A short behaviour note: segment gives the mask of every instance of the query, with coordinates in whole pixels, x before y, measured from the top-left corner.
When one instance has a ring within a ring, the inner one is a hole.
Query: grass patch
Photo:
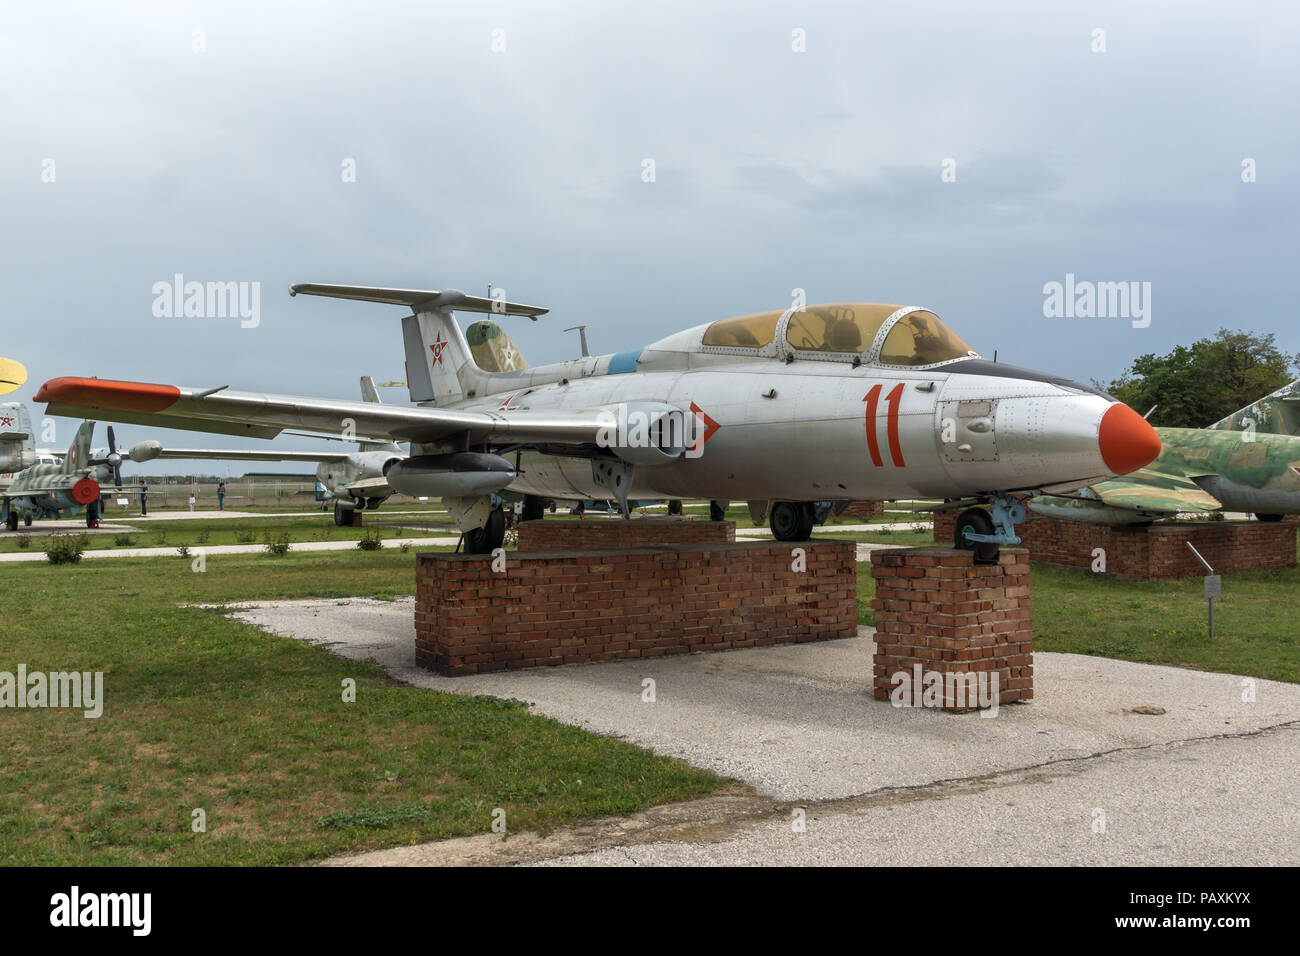
[[[24,563],[7,568],[6,642],[0,669],[104,671],[104,714],[94,721],[73,710],[0,710],[0,865],[276,864],[298,862],[343,851],[489,832],[494,808],[504,808],[509,832],[539,829],[711,793],[727,783],[686,765],[528,712],[519,702],[422,690],[397,684],[375,665],[340,659],[325,651],[183,603],[229,604],[249,600],[368,595],[389,599],[413,593],[414,560],[396,550],[208,556],[204,574],[173,558],[123,559],[59,567]],[[207,833],[191,833],[191,812],[206,812]],[[344,703],[341,691],[345,679],[356,681],[356,702]]]

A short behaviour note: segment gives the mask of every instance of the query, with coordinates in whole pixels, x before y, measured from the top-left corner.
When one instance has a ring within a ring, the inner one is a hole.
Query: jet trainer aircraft
[[[77,513],[85,509],[87,527],[97,527],[100,515],[101,481],[112,480],[118,489],[122,488],[120,467],[125,459],[139,462],[151,460],[158,450],[154,441],[135,444],[124,457],[117,450],[112,426],[108,427],[108,454],[98,458],[92,456],[90,444],[95,422],[86,420],[79,428],[63,462],[34,464],[16,474],[8,486],[0,490],[0,522],[10,531],[17,530],[21,511],[25,524],[30,525],[33,518],[57,518],[62,511]]]
[[[932,312],[919,307],[866,303],[815,305],[737,317],[694,326],[643,348],[537,367],[489,372],[475,362],[454,310],[536,318],[547,309],[459,292],[304,284],[289,291],[401,306],[411,407],[383,406],[347,401],[74,377],[51,379],[36,394],[52,414],[85,416],[105,411],[126,422],[272,438],[285,428],[334,434],[350,419],[359,435],[412,443],[410,458],[387,465],[384,475],[397,492],[441,497],[473,553],[489,551],[501,544],[505,522],[497,493],[508,488],[536,499],[618,499],[668,498],[744,499],[768,512],[773,533],[781,540],[805,540],[838,500],[940,497],[956,508],[992,500],[994,514],[973,507],[958,517],[959,541],[988,559],[999,544],[1019,542],[1013,527],[1025,510],[1008,492],[1068,490],[1134,471],[1152,460],[1160,450],[1156,433],[1135,411],[1092,388],[1054,375],[986,361]]]

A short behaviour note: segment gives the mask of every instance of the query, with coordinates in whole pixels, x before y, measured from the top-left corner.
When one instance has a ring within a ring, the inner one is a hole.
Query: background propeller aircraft
[[[391,465],[409,456],[396,442],[358,440],[356,451],[272,451],[177,448],[159,446],[157,457],[162,459],[205,460],[296,461],[317,462],[316,477],[335,498],[334,516],[336,525],[349,525],[352,511],[377,508],[394,493],[384,474]],[[362,401],[379,405],[378,393],[371,376],[361,376]]]
[[[1127,473],[1148,464],[1160,450],[1157,435],[1135,411],[1094,389],[1056,376],[986,361],[928,309],[873,303],[847,303],[778,310],[697,325],[642,348],[541,366],[492,371],[478,364],[452,313],[456,310],[535,318],[547,309],[459,292],[303,284],[290,292],[400,305],[411,407],[75,377],[50,379],[37,394],[50,414],[85,416],[111,411],[115,419],[134,423],[271,438],[285,428],[336,434],[349,419],[359,435],[411,443],[411,457],[387,466],[385,476],[397,492],[441,497],[473,553],[500,546],[506,524],[497,493],[508,488],[536,504],[546,498],[619,500],[676,498],[743,499],[769,515],[772,530],[781,540],[803,540],[838,500],[928,497],[955,499],[951,507],[992,500],[993,514],[973,508],[959,522],[963,543],[988,555],[1001,543],[1017,543],[1013,525],[1025,512],[1009,491],[1065,491]]]
[[[1277,521],[1287,514],[1300,514],[1300,437],[1294,437],[1297,411],[1294,397],[1300,382],[1294,382],[1205,429],[1156,427],[1161,443],[1161,453],[1148,466],[1121,477],[1093,485],[1066,496],[1041,496],[1029,501],[1029,509],[1042,515],[1095,523],[1119,525],[1145,524],[1182,513],[1207,513],[1221,510],[1254,513],[1261,521]],[[1274,430],[1287,430],[1289,434],[1266,434]]]
[[[58,518],[64,510],[75,514],[85,509],[87,527],[97,527],[100,515],[101,482],[112,481],[117,489],[122,488],[120,467],[124,458],[117,450],[112,425],[107,428],[109,447],[104,457],[93,458],[90,445],[95,422],[87,420],[79,427],[73,442],[62,462],[34,464],[16,474],[8,486],[0,491],[0,520],[10,532],[18,528],[20,511],[25,524],[30,525],[34,518]],[[125,457],[133,461],[147,461],[155,456],[157,442],[144,442],[133,445]]]

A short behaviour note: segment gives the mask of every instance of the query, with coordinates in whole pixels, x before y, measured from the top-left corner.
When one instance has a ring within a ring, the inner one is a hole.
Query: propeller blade
[[[107,433],[109,453],[111,455],[116,453],[115,437],[114,432],[114,428],[111,424],[107,426]]]
[[[121,470],[120,463],[114,463],[113,468],[113,474],[115,487],[120,490],[122,487]]]

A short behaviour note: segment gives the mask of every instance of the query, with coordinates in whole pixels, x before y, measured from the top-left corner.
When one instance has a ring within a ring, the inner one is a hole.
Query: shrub
[[[188,545],[181,545],[177,547],[178,554],[183,558],[188,558],[190,553]]]
[[[45,548],[49,562],[53,564],[76,563],[80,561],[88,540],[87,534],[77,535],[68,534],[58,535],[52,535],[48,540]]]
[[[17,547],[24,549],[30,547],[31,541],[31,535],[28,533],[22,533],[17,536],[16,541]]]
[[[235,532],[235,538],[238,543],[252,543],[255,539],[255,532],[251,530],[241,530]]]
[[[362,550],[369,551],[378,550],[382,548],[382,539],[379,533],[373,529],[366,529],[361,537],[357,540],[357,547]]]
[[[211,533],[211,528],[204,528],[197,536],[197,542],[200,544],[206,544],[210,537]]]
[[[160,530],[155,533],[155,541],[158,546],[166,546],[167,534],[166,530]]]
[[[134,545],[136,539],[132,534],[126,533],[114,534],[113,540],[115,545],[121,547],[126,547]]]
[[[289,536],[287,532],[282,533],[272,538],[269,531],[264,531],[263,536],[264,547],[268,554],[276,556],[281,556],[289,552],[290,548],[289,540]]]

